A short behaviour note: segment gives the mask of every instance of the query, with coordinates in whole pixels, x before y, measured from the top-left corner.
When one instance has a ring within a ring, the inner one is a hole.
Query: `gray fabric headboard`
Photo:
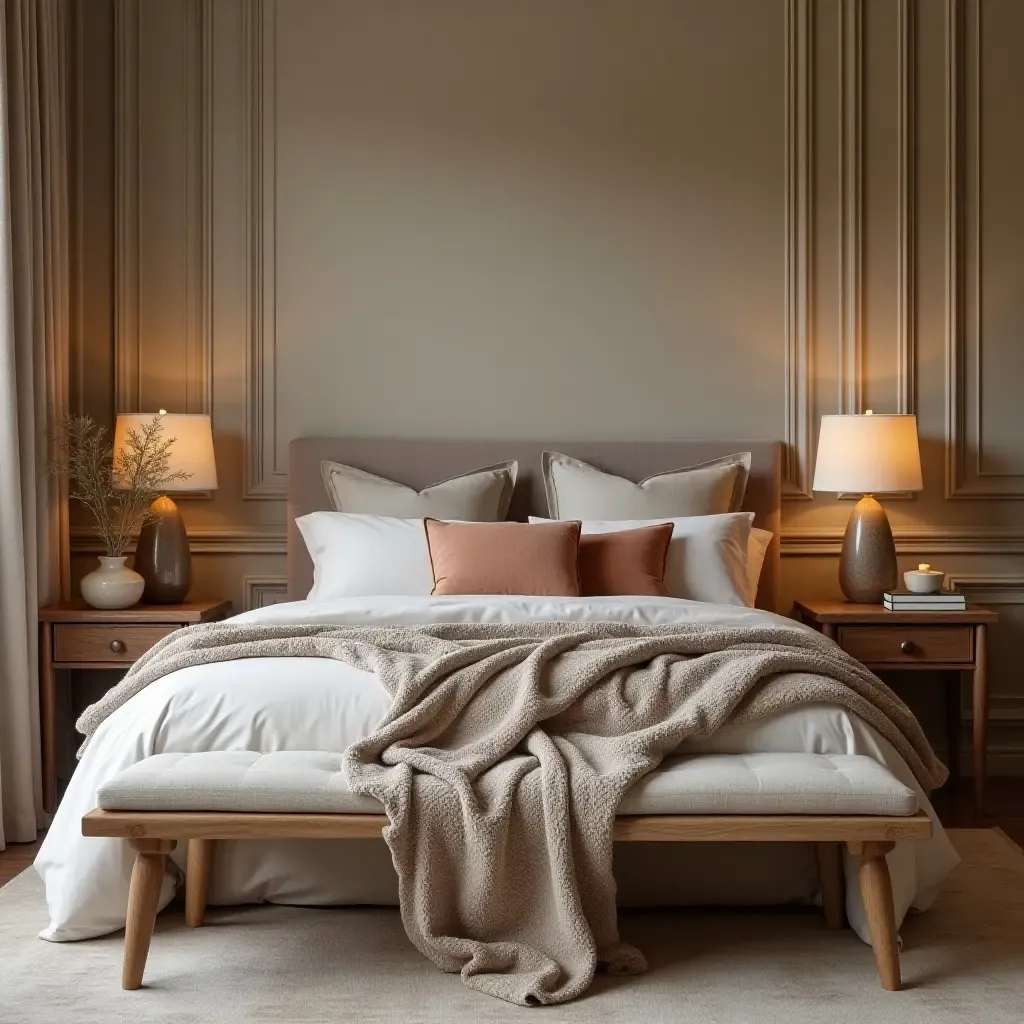
[[[331,509],[320,469],[322,459],[342,462],[419,489],[458,474],[506,460],[518,459],[519,471],[508,519],[524,520],[530,515],[548,515],[541,473],[541,452],[554,449],[586,461],[604,470],[635,480],[741,451],[752,452],[752,466],[743,509],[756,513],[755,525],[774,533],[761,576],[757,606],[776,611],[779,577],[779,537],[781,522],[781,444],[767,441],[688,441],[620,442],[298,438],[289,445],[288,546],[288,593],[291,600],[304,599],[312,585],[312,564],[294,520],[308,512]]]

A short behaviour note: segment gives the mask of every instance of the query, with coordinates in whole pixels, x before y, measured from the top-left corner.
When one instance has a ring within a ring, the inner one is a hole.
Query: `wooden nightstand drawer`
[[[117,662],[132,663],[159,640],[175,631],[179,627],[173,626],[140,625],[67,625],[56,624],[54,628],[54,661],[70,663],[97,662],[113,663]]]
[[[929,663],[942,664],[969,664],[974,660],[973,641],[974,630],[972,626],[916,626],[910,625],[864,626],[840,626],[838,642],[844,650],[861,662],[872,664],[888,663],[897,664]]]

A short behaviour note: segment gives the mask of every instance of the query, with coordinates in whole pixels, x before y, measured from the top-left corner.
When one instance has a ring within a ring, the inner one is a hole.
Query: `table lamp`
[[[894,539],[885,511],[873,495],[886,492],[920,491],[923,487],[916,419],[913,415],[875,415],[870,410],[862,415],[826,415],[822,416],[813,484],[813,490],[858,493],[864,495],[854,508],[845,531],[839,566],[839,583],[849,601],[860,603],[881,603],[883,592],[896,588],[898,573]]]
[[[188,539],[181,514],[176,503],[164,494],[156,499],[151,506],[151,517],[140,530],[133,567],[146,581],[142,599],[152,604],[172,604],[184,601],[191,585],[191,558]],[[163,429],[163,438],[175,440],[170,447],[168,473],[182,471],[188,475],[187,479],[167,482],[165,492],[187,492],[216,489],[218,485],[210,416],[200,414],[171,414],[162,409],[158,413],[120,414],[116,421],[114,451],[121,451],[128,428],[139,430],[159,415]]]

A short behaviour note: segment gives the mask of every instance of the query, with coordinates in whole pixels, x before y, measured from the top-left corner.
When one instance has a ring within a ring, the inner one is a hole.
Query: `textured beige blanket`
[[[398,873],[403,924],[416,947],[445,971],[460,971],[467,985],[515,1003],[556,1003],[574,998],[588,988],[598,963],[619,974],[643,970],[643,957],[617,939],[611,827],[623,792],[687,739],[710,735],[728,722],[760,719],[796,705],[821,702],[842,705],[871,724],[894,745],[927,790],[939,785],[946,776],[909,709],[872,674],[823,637],[783,627],[725,628],[694,625],[639,627],[616,624],[537,623],[380,628],[213,623],[172,634],[136,663],[122,683],[82,715],[78,726],[88,739],[106,716],[154,679],[186,666],[246,657],[305,656],[332,658],[377,673],[394,702],[374,734],[348,748],[345,764],[350,787],[382,801],[391,823],[385,834]]]

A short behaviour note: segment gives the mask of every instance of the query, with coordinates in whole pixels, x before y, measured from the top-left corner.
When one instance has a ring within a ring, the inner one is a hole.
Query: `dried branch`
[[[53,474],[67,478],[71,482],[70,496],[83,504],[95,517],[107,555],[114,557],[122,555],[128,546],[132,534],[137,532],[152,515],[150,507],[168,483],[185,480],[191,475],[182,471],[169,472],[170,450],[175,438],[162,438],[163,427],[159,415],[139,429],[128,428],[123,446],[115,453],[106,428],[98,425],[90,417],[69,415],[63,417],[57,432],[48,436],[52,446],[52,455],[47,468]]]

